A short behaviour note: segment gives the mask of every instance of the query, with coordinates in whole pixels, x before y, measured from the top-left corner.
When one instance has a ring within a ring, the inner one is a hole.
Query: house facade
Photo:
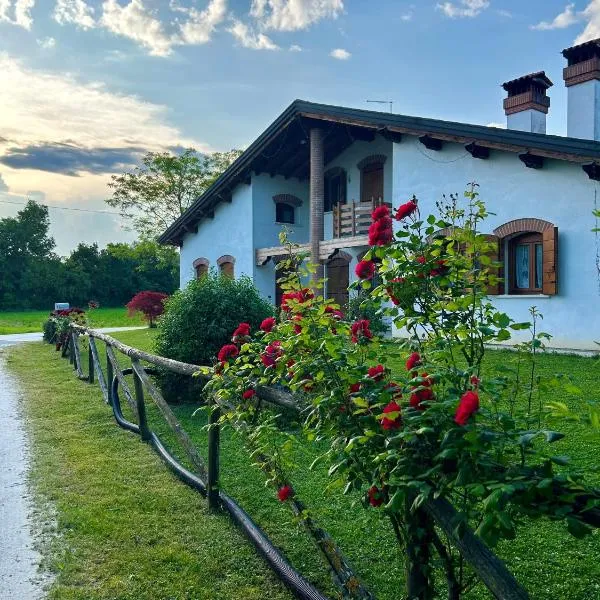
[[[475,182],[492,215],[486,223],[487,233],[498,242],[498,253],[504,264],[504,280],[492,301],[519,322],[529,320],[529,308],[534,304],[544,316],[543,329],[554,336],[551,345],[562,348],[595,350],[600,339],[599,272],[600,248],[592,211],[600,206],[600,39],[563,51],[568,63],[563,71],[568,95],[567,137],[545,135],[545,121],[550,105],[548,90],[552,84],[542,71],[504,83],[507,129],[496,128],[294,101],[194,205],[161,236],[160,241],[180,246],[181,286],[213,267],[232,276],[250,275],[264,296],[279,303],[276,264],[285,254],[278,237],[283,225],[291,230],[290,238],[303,246],[328,280],[326,294],[344,305],[355,266],[368,248],[367,232],[373,207],[383,203],[396,207],[416,195],[422,216],[436,211],[435,203],[453,192],[461,195],[470,182]]]

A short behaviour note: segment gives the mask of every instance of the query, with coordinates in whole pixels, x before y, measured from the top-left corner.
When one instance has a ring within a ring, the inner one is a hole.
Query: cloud
[[[189,19],[180,25],[180,31],[181,39],[175,42],[179,44],[204,44],[210,41],[213,33],[218,25],[225,20],[227,13],[227,0],[212,0],[204,11],[198,11],[193,8],[186,9],[173,3],[171,5],[172,9],[188,15]]]
[[[473,18],[478,16],[483,11],[488,8],[490,4],[489,0],[460,0],[459,4],[447,1],[442,3],[437,3],[437,9],[441,10],[445,15],[451,18]]]
[[[83,0],[57,0],[53,14],[54,20],[62,25],[73,24],[84,30],[90,29],[95,27],[96,23],[93,16],[94,12],[94,8],[90,6]]]
[[[344,0],[253,0],[250,13],[257,21],[262,28],[280,31],[292,31],[305,29],[326,18],[337,18],[344,10]]]
[[[498,15],[507,18],[513,18],[513,14],[509,11],[504,9],[499,9],[496,11]]]
[[[20,61],[0,52],[0,89],[12,91],[0,97],[0,130],[5,138],[10,139],[10,147],[23,148],[57,142],[68,143],[74,139],[81,148],[121,148],[142,147],[148,150],[158,150],[175,145],[194,146],[203,151],[211,150],[207,146],[186,137],[177,129],[166,122],[167,107],[143,101],[135,97],[111,92],[102,83],[82,81],[71,75],[54,73],[26,68]]]
[[[1,174],[0,175],[0,192],[5,192],[9,191],[9,187],[8,186],[5,182]]]
[[[31,15],[31,11],[35,4],[35,0],[0,0],[0,22],[5,22],[22,27],[27,30],[31,30],[33,22]]]
[[[486,125],[488,127],[490,127],[506,129],[506,124],[504,123],[495,122],[491,122]]]
[[[37,39],[36,41],[39,46],[43,49],[51,49],[55,47],[56,46],[56,42],[55,38],[51,37],[45,37],[47,38]]]
[[[331,57],[340,60],[347,60],[352,56],[350,52],[344,49],[338,48],[333,50],[332,50],[330,54]]]
[[[304,49],[300,46],[296,44],[294,44],[290,46],[289,51],[292,52],[302,52],[303,50]]]
[[[543,31],[547,30],[564,29],[576,23],[580,20],[580,16],[575,11],[575,4],[571,3],[566,6],[564,10],[551,21],[542,21],[535,25],[530,26],[530,29]]]
[[[0,159],[1,163],[13,169],[32,169],[57,173],[74,176],[84,172],[98,174],[119,172],[127,169],[137,164],[144,150],[140,148],[88,148],[72,143],[45,143],[18,148],[10,148]]]
[[[414,12],[410,11],[400,15],[400,19],[405,22],[409,22],[412,21],[413,17],[413,13]]]
[[[122,7],[117,0],[105,0],[102,6],[103,12],[101,19],[101,25],[114,34],[128,38],[148,49],[150,55],[165,57],[171,54],[174,39],[165,32],[161,21],[154,16],[144,5],[142,0],[132,0]]]
[[[249,26],[238,20],[234,20],[232,26],[228,30],[233,36],[243,47],[255,50],[277,50],[280,48],[271,39],[262,33],[256,33],[251,30]]]
[[[584,10],[580,14],[583,20],[587,21],[583,32],[577,37],[574,43],[579,44],[600,37],[600,0],[592,0]]]

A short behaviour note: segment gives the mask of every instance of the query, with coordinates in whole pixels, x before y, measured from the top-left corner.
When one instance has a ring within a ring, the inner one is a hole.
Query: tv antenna
[[[368,103],[383,104],[389,104],[390,112],[391,113],[393,113],[393,107],[394,101],[386,100],[368,100],[367,98],[366,102]]]

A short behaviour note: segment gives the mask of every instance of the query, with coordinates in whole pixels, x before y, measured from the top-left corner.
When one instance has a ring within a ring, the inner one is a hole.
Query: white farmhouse
[[[477,182],[492,216],[488,222],[489,234],[495,236],[504,265],[504,281],[493,301],[516,320],[529,320],[529,307],[535,305],[544,314],[543,329],[553,334],[552,346],[577,349],[599,349],[594,340],[600,341],[599,266],[600,249],[591,211],[600,206],[597,196],[600,177],[600,39],[562,51],[568,62],[563,74],[568,91],[568,137],[546,135],[546,115],[551,102],[546,90],[553,85],[542,71],[504,83],[507,129],[316,104],[299,100],[293,102],[193,206],[162,235],[159,241],[180,246],[181,286],[213,266],[233,276],[249,275],[263,294],[277,304],[280,298],[275,263],[285,254],[277,238],[283,224],[294,230],[292,239],[310,250],[313,262],[318,261],[328,279],[327,294],[344,305],[357,261],[367,249],[367,231],[373,206],[386,202],[396,207],[416,194],[422,215],[435,211],[435,203],[445,194],[462,192],[469,182]]]

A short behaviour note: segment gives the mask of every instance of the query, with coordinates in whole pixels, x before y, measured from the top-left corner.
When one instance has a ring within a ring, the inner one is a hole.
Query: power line
[[[67,210],[71,211],[92,213],[105,214],[115,215],[122,216],[120,212],[98,210],[69,207],[49,205],[42,203],[37,203],[49,209]],[[28,204],[25,202],[18,202],[7,200],[0,200],[0,203],[17,205],[21,206],[25,206]]]

